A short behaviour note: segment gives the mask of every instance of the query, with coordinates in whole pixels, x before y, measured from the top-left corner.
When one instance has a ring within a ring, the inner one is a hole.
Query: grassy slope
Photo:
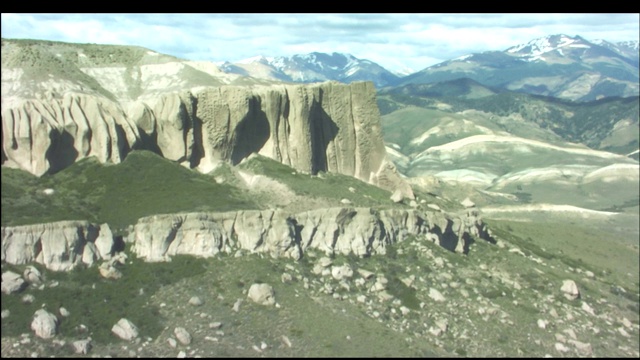
[[[2,168],[2,226],[75,219],[83,219],[100,222],[107,222],[114,229],[123,229],[136,222],[138,218],[152,214],[194,211],[225,211],[258,208],[256,204],[238,189],[228,184],[217,184],[213,178],[185,168],[148,151],[133,151],[122,163],[115,165],[103,165],[90,158],[81,161],[58,173],[38,179],[17,170]],[[56,192],[50,196],[42,195],[42,189],[53,188]]]

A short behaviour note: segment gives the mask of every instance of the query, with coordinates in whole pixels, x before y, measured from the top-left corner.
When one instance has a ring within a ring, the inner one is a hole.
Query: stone
[[[35,333],[35,335],[39,337],[44,339],[48,339],[52,338],[56,335],[57,331],[58,320],[56,316],[50,313],[43,309],[40,309],[35,312],[34,317],[31,324],[31,328]]]
[[[239,312],[240,307],[243,301],[241,300],[243,299],[237,299],[237,300],[234,304],[232,308],[233,311],[235,312]]]
[[[564,280],[562,285],[561,290],[564,296],[569,300],[574,300],[580,297],[580,293],[577,284],[572,280]]]
[[[79,340],[72,342],[72,346],[75,353],[77,354],[81,354],[86,355],[91,350],[92,346],[92,344],[90,339],[82,339],[84,340]]]
[[[293,347],[292,346],[292,344],[290,340],[286,335],[282,335],[281,338],[283,344],[289,348]]]
[[[175,334],[177,340],[183,345],[188,345],[192,342],[192,338],[190,334],[185,328],[181,327],[176,327],[174,330],[174,336]]]
[[[358,268],[357,271],[362,277],[362,278],[366,279],[370,279],[374,274],[373,272],[360,268]]]
[[[99,272],[102,277],[108,279],[112,279],[116,280],[121,278],[122,277],[122,273],[114,266],[109,262],[104,262],[99,268]]]
[[[589,314],[593,316],[595,316],[595,313],[593,308],[585,302],[582,302],[581,309],[583,310]]]
[[[344,278],[351,278],[353,275],[353,271],[349,265],[345,264],[341,266],[333,266],[331,272],[333,278],[337,280],[341,280]]]
[[[571,350],[563,344],[558,342],[554,344],[555,349],[560,352],[565,353]]]
[[[292,275],[288,273],[283,273],[281,276],[281,282],[284,283],[290,283],[293,279]]]
[[[34,302],[35,300],[35,296],[31,294],[25,294],[24,296],[23,294],[21,301],[26,304],[29,304]]]
[[[6,309],[0,312],[0,318],[3,319],[8,318],[10,315],[10,310]]]
[[[352,202],[349,200],[345,198],[342,198],[340,202],[344,205],[350,205]]]
[[[44,283],[43,278],[41,272],[35,267],[31,265],[30,265],[25,268],[25,269],[23,273],[23,277],[27,283],[37,285]]]
[[[202,299],[201,298],[197,296],[190,297],[189,304],[195,306],[200,306],[204,303]]]
[[[579,355],[584,356],[591,356],[592,354],[592,347],[590,343],[585,343],[575,340],[571,339],[567,341],[573,345],[576,349]]]
[[[260,284],[255,283],[251,285],[248,294],[249,298],[256,303],[263,305],[269,306],[275,304],[275,293],[272,286],[264,283]]]
[[[10,271],[2,273],[2,277],[1,288],[2,293],[9,294],[15,293],[21,291],[27,285],[20,275]]]
[[[437,289],[433,288],[429,288],[429,292],[428,296],[434,300],[435,301],[439,302],[443,302],[446,300],[444,296]]]
[[[475,207],[475,203],[472,201],[467,197],[460,203],[466,208],[470,208]]]
[[[59,310],[60,315],[64,317],[67,317],[71,315],[69,311],[65,308],[64,307],[60,307]]]
[[[125,318],[121,318],[112,328],[111,330],[115,335],[124,340],[132,340],[138,337],[139,331],[137,327],[131,322]]]
[[[167,341],[169,345],[171,348],[175,348],[177,347],[177,343],[176,339],[172,338],[174,337],[170,337],[166,339],[168,340]]]
[[[546,329],[547,323],[547,321],[540,319],[538,319],[537,322],[538,327],[541,329]]]
[[[176,357],[179,358],[186,358],[187,355],[186,352],[185,352],[181,350]]]
[[[398,189],[394,191],[390,198],[394,203],[401,203],[404,197],[402,191],[399,189]]]

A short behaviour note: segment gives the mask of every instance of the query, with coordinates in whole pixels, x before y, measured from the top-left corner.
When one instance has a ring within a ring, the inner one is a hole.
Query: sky
[[[500,51],[542,37],[555,34],[578,35],[588,40],[602,39],[611,42],[638,41],[640,31],[640,13],[608,14],[515,14],[383,14],[317,14],[313,13],[291,14],[94,14],[28,14],[1,13],[1,33],[3,38],[23,38],[69,42],[140,46],[184,59],[218,62],[227,61],[233,62],[260,55],[269,57],[286,56],[315,52],[351,54],[357,58],[371,60],[392,71],[417,71],[444,61],[468,54],[486,51]]]

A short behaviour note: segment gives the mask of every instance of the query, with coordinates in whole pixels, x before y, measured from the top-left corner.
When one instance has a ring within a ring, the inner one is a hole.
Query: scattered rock
[[[41,338],[46,339],[50,339],[56,335],[58,320],[55,315],[50,313],[43,309],[40,309],[35,312],[33,320],[31,324],[31,328],[35,333],[35,335]]]
[[[475,203],[472,202],[469,197],[467,197],[460,203],[466,208],[470,208],[475,207]]]
[[[441,208],[436,204],[427,204],[427,207],[437,211],[441,211]],[[422,204],[422,201],[421,202]]]
[[[264,283],[260,284],[255,283],[251,285],[248,293],[248,297],[253,301],[259,304],[264,305],[275,305],[275,293],[273,289],[270,285]]]
[[[131,322],[128,319],[122,318],[111,328],[112,332],[120,338],[124,340],[131,340],[137,337],[139,333],[138,328]]]
[[[91,349],[92,345],[90,339],[82,339],[84,340],[80,340],[72,342],[72,346],[76,354],[82,354],[86,355]]]
[[[30,265],[25,268],[25,269],[23,273],[23,278],[30,284],[39,284],[43,283],[42,273],[35,267]]]
[[[7,318],[10,314],[10,310],[6,309],[7,310],[2,310],[0,313],[0,318],[3,319]]]
[[[170,347],[175,348],[177,347],[177,343],[176,339],[172,338],[174,337],[171,337],[167,338],[167,341]]]
[[[324,268],[326,268],[332,265],[332,261],[330,258],[326,257],[323,257],[318,260],[318,264]]]
[[[592,355],[592,347],[590,343],[585,343],[575,340],[569,340],[569,344],[570,343],[575,346],[576,349],[580,355],[584,356],[588,356]]]
[[[200,306],[204,303],[202,299],[201,298],[197,296],[190,297],[189,304],[195,306]]]
[[[554,346],[557,351],[562,352],[564,353],[569,351],[570,349],[563,344],[558,342],[554,344]]]
[[[30,304],[34,302],[35,300],[35,296],[31,294],[26,294],[22,296],[21,301],[26,304]]]
[[[356,189],[352,187],[349,187],[348,190],[353,193],[357,192],[356,191]]]
[[[237,299],[237,300],[234,304],[232,308],[233,311],[235,312],[239,312],[240,306],[242,304],[243,300],[241,299]]]
[[[119,279],[122,277],[122,273],[112,265],[111,261],[107,261],[100,265],[99,268],[100,275],[104,278],[109,279]]]
[[[541,329],[546,329],[547,323],[548,322],[542,319],[538,319],[537,322],[538,327]]]
[[[395,203],[401,203],[404,197],[402,191],[399,189],[398,189],[391,195],[390,199]]]
[[[443,302],[446,300],[444,296],[436,289],[430,287],[428,296],[434,300],[439,302]]]
[[[70,312],[65,308],[64,307],[60,307],[59,310],[60,315],[64,317],[66,317],[70,316]]]
[[[357,269],[357,270],[360,275],[365,279],[367,279],[371,278],[374,274],[373,272],[360,268]]]
[[[221,322],[213,322],[209,324],[209,328],[213,329],[217,329],[221,328],[222,324]]]
[[[630,320],[625,317],[623,317],[620,321],[624,326],[630,329],[632,328],[632,324]]]
[[[345,264],[341,266],[336,266],[332,267],[331,273],[334,279],[338,280],[342,280],[344,278],[351,278],[353,275],[353,271],[349,265]]]
[[[192,342],[192,338],[190,334],[185,328],[181,327],[177,327],[174,329],[174,333],[177,339],[180,343],[184,345],[188,345]]]
[[[561,290],[562,291],[564,296],[569,300],[574,300],[580,297],[580,293],[576,283],[572,280],[564,280],[562,285]]]
[[[177,356],[177,358],[186,358],[186,353],[184,351],[180,351]]]
[[[589,314],[595,316],[595,313],[593,308],[585,302],[583,302],[580,308]]]
[[[8,271],[2,274],[1,291],[6,294],[10,294],[21,291],[26,285],[25,281],[20,276],[20,275],[10,271]]]
[[[290,348],[292,347],[292,344],[290,340],[286,335],[282,335],[281,338],[283,344]]]
[[[288,273],[283,273],[281,276],[281,282],[284,283],[290,283],[293,279],[292,275],[291,275]]]
[[[342,200],[341,198],[341,203],[345,205],[350,205],[351,203],[351,201],[345,198],[343,198]]]

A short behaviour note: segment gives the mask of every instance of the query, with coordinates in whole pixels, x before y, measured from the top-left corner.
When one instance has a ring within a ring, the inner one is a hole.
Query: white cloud
[[[474,52],[501,50],[543,36],[555,34],[579,35],[587,39],[602,39],[614,42],[639,39],[639,14],[1,14],[2,36],[8,38],[27,38],[58,41],[142,46],[160,52],[187,59],[217,61],[233,61],[261,54],[267,56],[287,56],[315,51],[350,53],[359,58],[370,59],[393,71],[406,67],[419,70],[439,62]]]

